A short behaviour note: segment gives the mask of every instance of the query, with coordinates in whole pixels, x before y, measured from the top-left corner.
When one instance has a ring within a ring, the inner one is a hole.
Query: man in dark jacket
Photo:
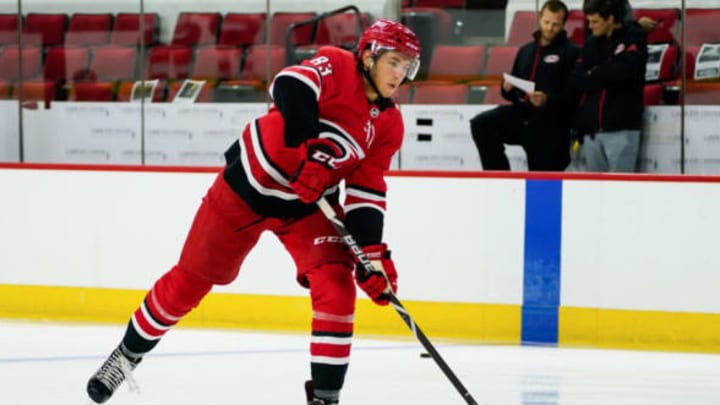
[[[575,136],[573,160],[568,170],[602,172],[634,172],[637,164],[643,113],[643,92],[647,54],[646,35],[641,26],[634,22],[629,23],[622,21],[622,2],[618,0],[587,0],[584,10],[592,35],[586,39],[570,79],[570,85],[577,93],[578,103],[573,132]]]
[[[569,132],[572,114],[568,112],[569,100],[566,88],[567,80],[579,52],[578,47],[568,39],[564,27],[568,14],[567,6],[560,0],[547,0],[539,12],[539,30],[534,33],[534,39],[520,48],[513,65],[512,76],[535,82],[535,91],[526,93],[504,80],[502,86],[502,94],[512,105],[503,105],[476,115],[470,122],[473,139],[478,149],[484,170],[509,170],[510,166],[504,150],[504,144],[518,144],[523,146],[527,156],[529,171],[563,171],[569,162]]]

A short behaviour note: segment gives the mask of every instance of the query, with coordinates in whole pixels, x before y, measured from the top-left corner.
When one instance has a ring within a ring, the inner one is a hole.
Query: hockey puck
[[[424,352],[420,354],[420,357],[423,358],[429,358],[432,356],[429,353],[425,352]]]

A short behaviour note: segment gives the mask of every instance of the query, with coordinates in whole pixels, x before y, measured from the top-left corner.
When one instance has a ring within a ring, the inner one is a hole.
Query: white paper
[[[529,94],[535,91],[535,83],[531,81],[526,80],[504,73],[503,77],[505,81],[513,85],[513,86],[522,90]]]
[[[694,79],[698,80],[707,79],[711,79],[720,77],[720,44],[703,44],[697,55],[694,75]]]
[[[174,103],[194,103],[199,95],[204,86],[206,82],[205,80],[193,80],[185,79],[182,84],[175,96],[173,100]]]
[[[665,54],[669,48],[669,44],[665,43],[666,44],[648,44],[647,49],[648,57],[647,56],[645,81],[651,81],[660,79],[660,73]]]

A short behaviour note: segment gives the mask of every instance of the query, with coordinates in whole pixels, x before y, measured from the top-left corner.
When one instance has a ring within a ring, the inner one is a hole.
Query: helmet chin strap
[[[374,68],[375,62],[373,58],[372,60],[369,69],[366,70],[361,59],[358,59],[358,68],[362,73],[365,78],[369,83],[374,91],[378,96],[374,103],[377,104],[381,111],[393,105],[393,103],[391,99],[382,96],[382,94],[377,87],[374,81],[370,75],[370,70]]]

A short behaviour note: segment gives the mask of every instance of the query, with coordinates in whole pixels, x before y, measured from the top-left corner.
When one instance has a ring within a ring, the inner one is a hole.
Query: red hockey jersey
[[[346,199],[344,205],[348,219],[354,217],[353,212],[362,213],[363,221],[354,220],[349,222],[367,222],[361,226],[365,235],[359,235],[357,242],[378,243],[381,234],[387,188],[383,175],[390,165],[392,157],[401,146],[404,129],[401,113],[393,104],[384,109],[368,100],[365,91],[363,73],[358,69],[356,55],[336,47],[322,47],[311,60],[285,68],[276,75],[270,89],[275,101],[266,114],[249,123],[239,139],[226,153],[227,166],[224,175],[230,186],[260,215],[284,218],[300,217],[317,209],[316,205],[301,203],[290,187],[289,180],[295,173],[303,157],[298,147],[305,139],[317,137],[331,139],[341,147],[351,162],[332,172],[332,186],[325,193],[331,201],[337,199],[339,182],[345,180]],[[297,133],[300,126],[305,131],[314,133]],[[310,96],[299,103],[303,94]],[[279,99],[289,100],[280,104]],[[309,118],[310,124],[302,122]]]

